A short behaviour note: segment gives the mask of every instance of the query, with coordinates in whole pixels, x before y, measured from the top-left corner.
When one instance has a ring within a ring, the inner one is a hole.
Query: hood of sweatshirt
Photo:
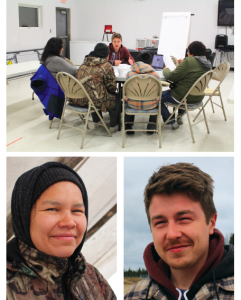
[[[207,56],[194,56],[199,62],[204,69],[209,70],[210,70],[212,66],[210,61],[205,57]]]
[[[142,62],[135,62],[135,63],[131,65],[131,71],[141,74],[147,74],[145,73],[155,72],[155,70],[148,64],[146,64]]]
[[[224,278],[234,275],[234,251],[233,246],[229,245],[224,245],[224,240],[223,236],[220,231],[214,228],[214,233],[210,237],[209,249],[208,256],[207,260],[205,264],[194,279],[192,283],[190,288],[187,293],[187,299],[193,299],[196,293],[205,283]],[[144,252],[144,261],[148,272],[153,281],[162,286],[164,291],[167,295],[169,294],[177,299],[179,298],[179,294],[175,287],[170,279],[170,275],[171,275],[169,266],[160,258],[155,249],[153,243],[150,243],[146,248]]]
[[[89,55],[85,57],[83,64],[87,66],[94,66],[103,64],[108,62],[109,61],[105,58],[90,56],[92,54],[90,53]]]

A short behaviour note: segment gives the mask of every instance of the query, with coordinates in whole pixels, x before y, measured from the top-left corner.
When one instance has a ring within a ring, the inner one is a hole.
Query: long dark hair
[[[49,39],[44,49],[41,59],[42,62],[45,62],[48,57],[51,56],[60,56],[60,52],[63,46],[63,41],[62,39],[57,37],[52,37],[54,38]]]

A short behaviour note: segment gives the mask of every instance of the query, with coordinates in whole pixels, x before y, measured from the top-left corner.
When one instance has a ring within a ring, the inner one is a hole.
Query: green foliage
[[[234,234],[235,233],[231,234],[230,238],[229,243],[230,244],[234,246]]]
[[[124,270],[124,277],[140,277],[142,275],[148,275],[148,274],[147,270],[143,268],[141,270],[140,268],[137,270],[133,270],[129,268],[128,270]]]

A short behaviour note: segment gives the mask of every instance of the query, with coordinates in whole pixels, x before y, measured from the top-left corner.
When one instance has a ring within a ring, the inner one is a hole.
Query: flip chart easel
[[[189,33],[191,16],[191,12],[166,12],[163,13],[161,30],[160,35],[158,51],[158,54],[169,55],[176,57],[178,59],[184,59],[185,55]]]

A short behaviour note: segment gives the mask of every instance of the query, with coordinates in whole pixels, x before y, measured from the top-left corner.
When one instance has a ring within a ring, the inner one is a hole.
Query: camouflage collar
[[[21,264],[21,271],[26,274],[34,276],[39,276],[43,279],[52,283],[57,283],[55,282],[60,281],[65,273],[70,271],[70,267],[68,271],[68,267],[70,263],[69,258],[62,258],[48,255],[36,249],[31,248],[19,240],[19,249],[21,254],[25,261],[26,261],[27,265]],[[71,266],[71,273],[69,276],[73,277],[77,274],[81,273],[85,270],[86,263],[83,257],[79,256],[76,260],[74,266]]]
[[[93,57],[89,56],[84,59],[84,64],[89,66],[103,64],[107,62],[107,59],[105,58]]]

